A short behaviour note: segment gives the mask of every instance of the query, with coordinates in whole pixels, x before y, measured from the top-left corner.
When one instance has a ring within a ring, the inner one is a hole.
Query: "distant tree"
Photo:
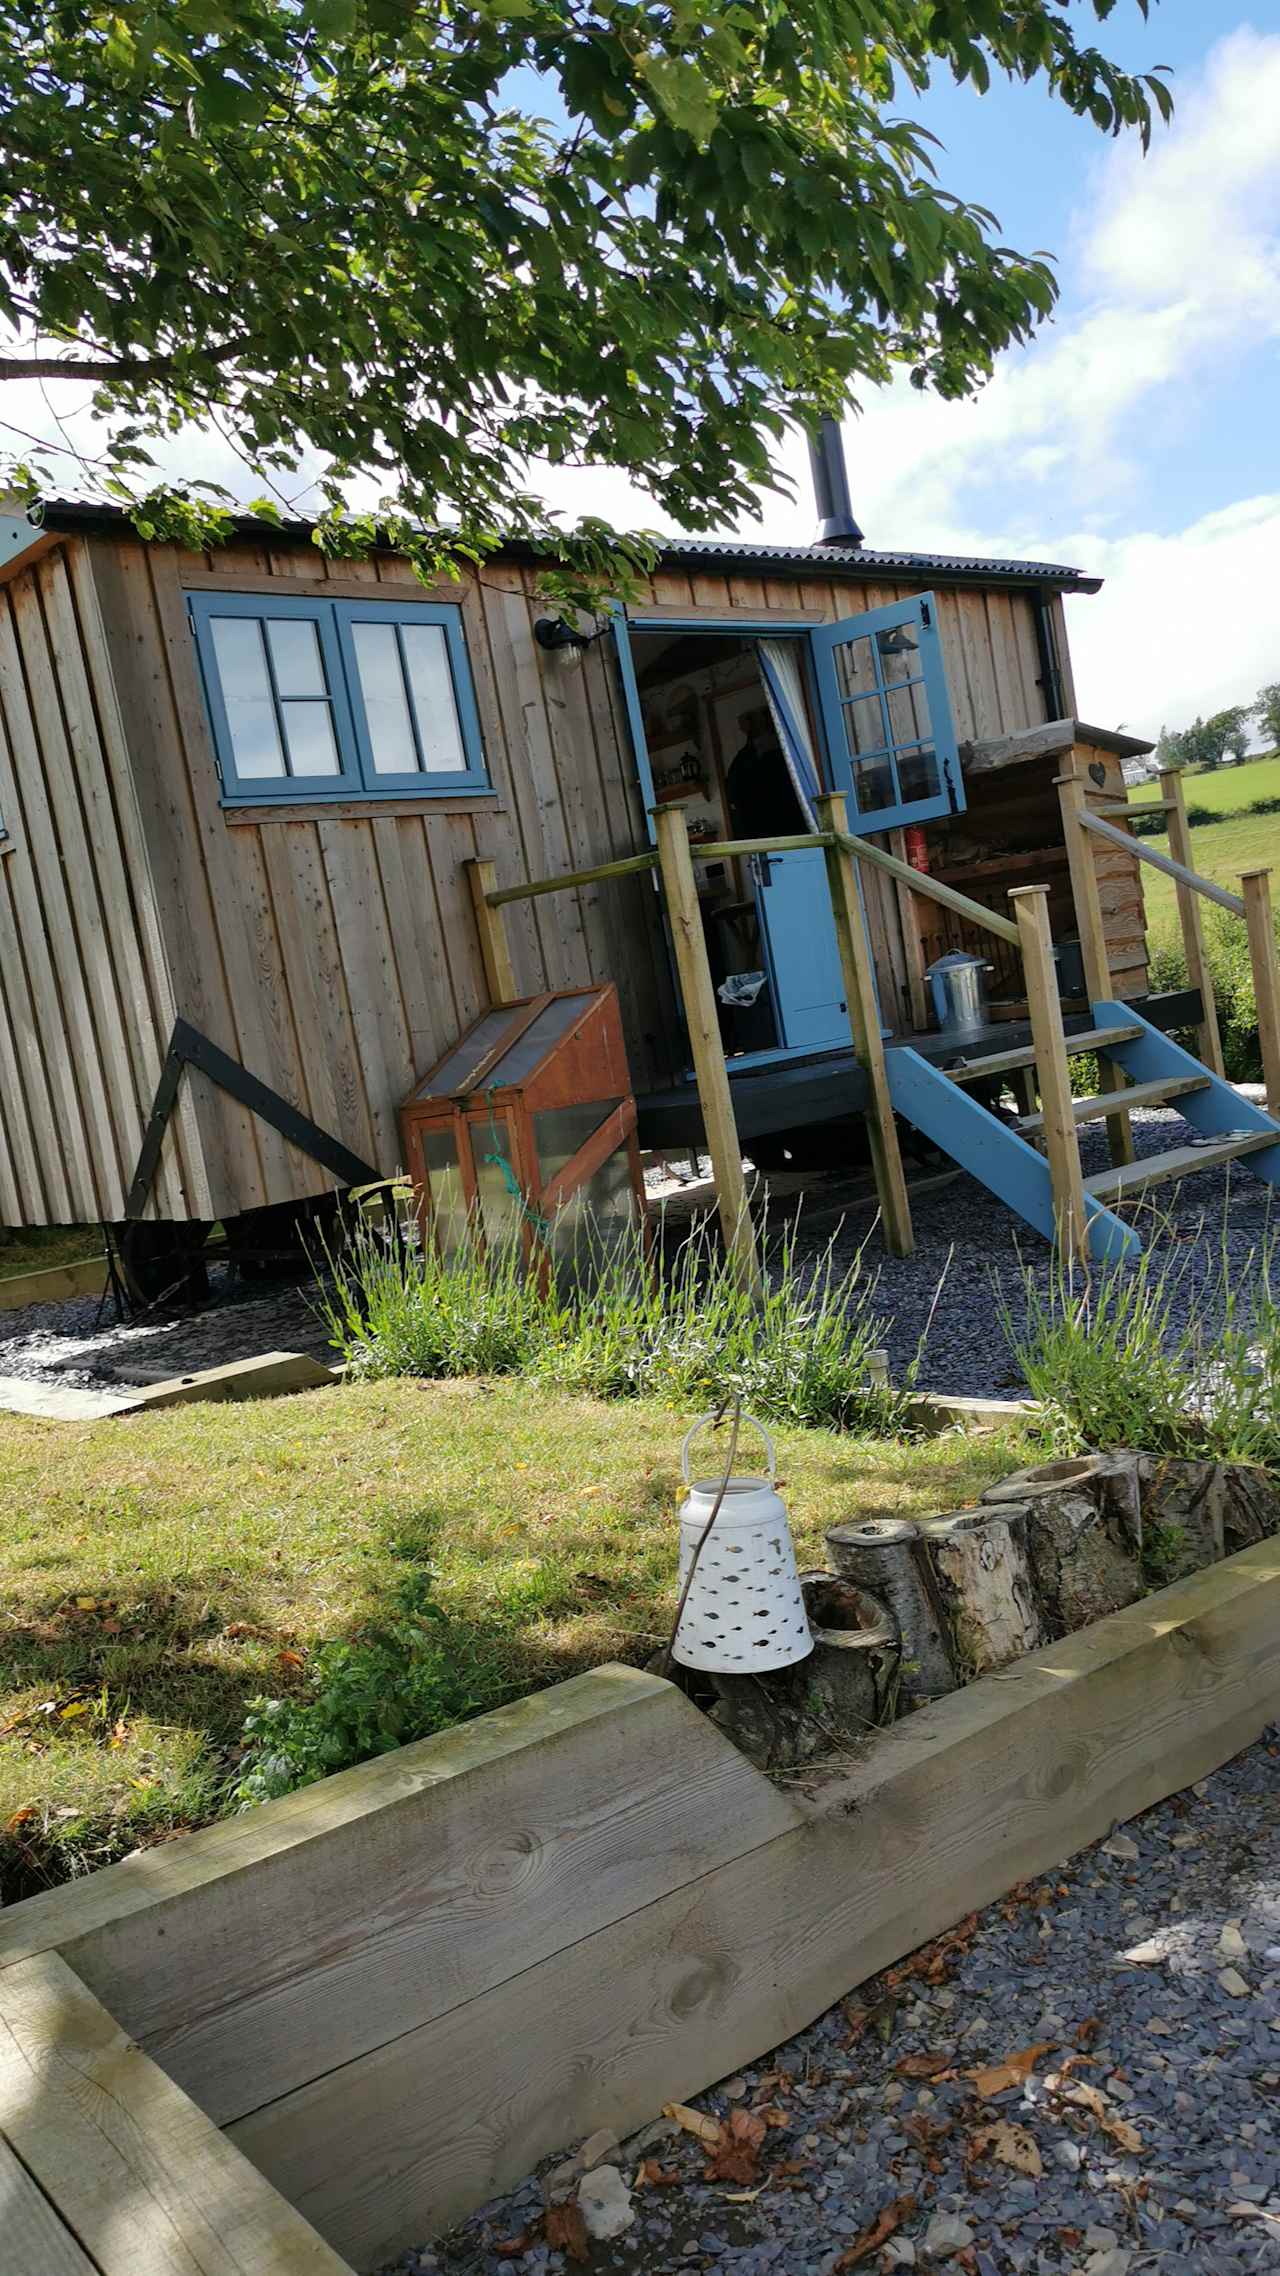
[[[1184,736],[1182,731],[1172,729],[1162,725],[1159,734],[1154,755],[1154,764],[1157,770],[1182,766],[1188,763],[1184,748]]]
[[[1206,720],[1200,716],[1177,736],[1181,764],[1209,771],[1216,769],[1230,753],[1236,759],[1244,758],[1248,748],[1248,707],[1237,706],[1224,709]]]
[[[1263,686],[1248,714],[1255,721],[1260,738],[1269,749],[1280,749],[1280,681]]]

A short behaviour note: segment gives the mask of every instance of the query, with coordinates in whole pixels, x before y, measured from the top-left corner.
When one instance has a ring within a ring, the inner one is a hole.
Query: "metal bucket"
[[[927,971],[939,1031],[952,1036],[961,1037],[979,1034],[988,1024],[988,1001],[984,975],[993,970],[989,962],[968,952],[954,951],[935,961]]]

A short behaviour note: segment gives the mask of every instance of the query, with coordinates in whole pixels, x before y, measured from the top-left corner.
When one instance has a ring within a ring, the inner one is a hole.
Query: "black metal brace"
[[[184,1066],[194,1067],[304,1153],[331,1172],[343,1186],[376,1182],[379,1173],[179,1016],[174,1025],[125,1206],[126,1220],[134,1221],[142,1218],[158,1167],[164,1135],[175,1104]]]

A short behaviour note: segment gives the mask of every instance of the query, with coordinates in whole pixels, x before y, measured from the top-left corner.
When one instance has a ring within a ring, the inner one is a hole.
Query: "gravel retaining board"
[[[589,2267],[599,2276],[843,2276],[843,2269],[942,2268],[976,2276],[1234,2276],[1280,2264],[1280,1747],[1275,1730],[1208,1779],[1146,1812],[1044,1880],[1022,1888],[827,2013],[813,2027],[695,2103],[724,2122],[735,2109],[771,2113],[751,2185],[708,2182],[699,2145],[662,2121],[632,2138],[615,2158],[629,2184],[646,2156],[671,2180],[633,2193],[634,2224],[615,2240],[591,2242]],[[575,2265],[541,2240],[542,2186],[534,2175],[449,2236],[395,2263],[395,2276],[556,2276]],[[983,2098],[966,2072],[1040,2045],[1027,2079]],[[1001,2122],[1020,2128],[1019,2151],[1041,2171],[1022,2174],[973,2138]],[[887,2206],[912,2197],[890,2242],[845,2260]]]

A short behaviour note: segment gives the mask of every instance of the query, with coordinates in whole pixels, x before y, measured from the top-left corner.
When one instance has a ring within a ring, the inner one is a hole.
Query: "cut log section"
[[[875,1517],[831,1527],[825,1536],[834,1571],[884,1599],[899,1634],[901,1650],[899,1686],[902,1697],[914,1701],[943,1695],[957,1688],[957,1675],[951,1657],[945,1616],[919,1527],[907,1519]]]
[[[749,1675],[704,1671],[695,1680],[706,1683],[715,1697],[710,1719],[760,1768],[775,1773],[829,1760],[861,1741],[891,1717],[898,1648],[897,1628],[884,1604],[854,1583],[825,1573],[809,1573],[801,1582],[814,1640],[813,1652],[804,1661],[780,1670]]]
[[[1132,1603],[1145,1592],[1139,1547],[1142,1523],[1136,1457],[1087,1457],[1074,1461],[1059,1461],[1021,1472],[983,1494],[982,1505],[992,1507],[1027,1505],[1027,1546],[1034,1588],[1049,1637],[1061,1637]]]
[[[1033,1583],[1028,1543],[1028,1505],[1003,1504],[996,1508],[968,1511],[921,1521],[926,1549],[949,1625],[953,1657],[964,1681],[1009,1664],[1048,1640]]]

